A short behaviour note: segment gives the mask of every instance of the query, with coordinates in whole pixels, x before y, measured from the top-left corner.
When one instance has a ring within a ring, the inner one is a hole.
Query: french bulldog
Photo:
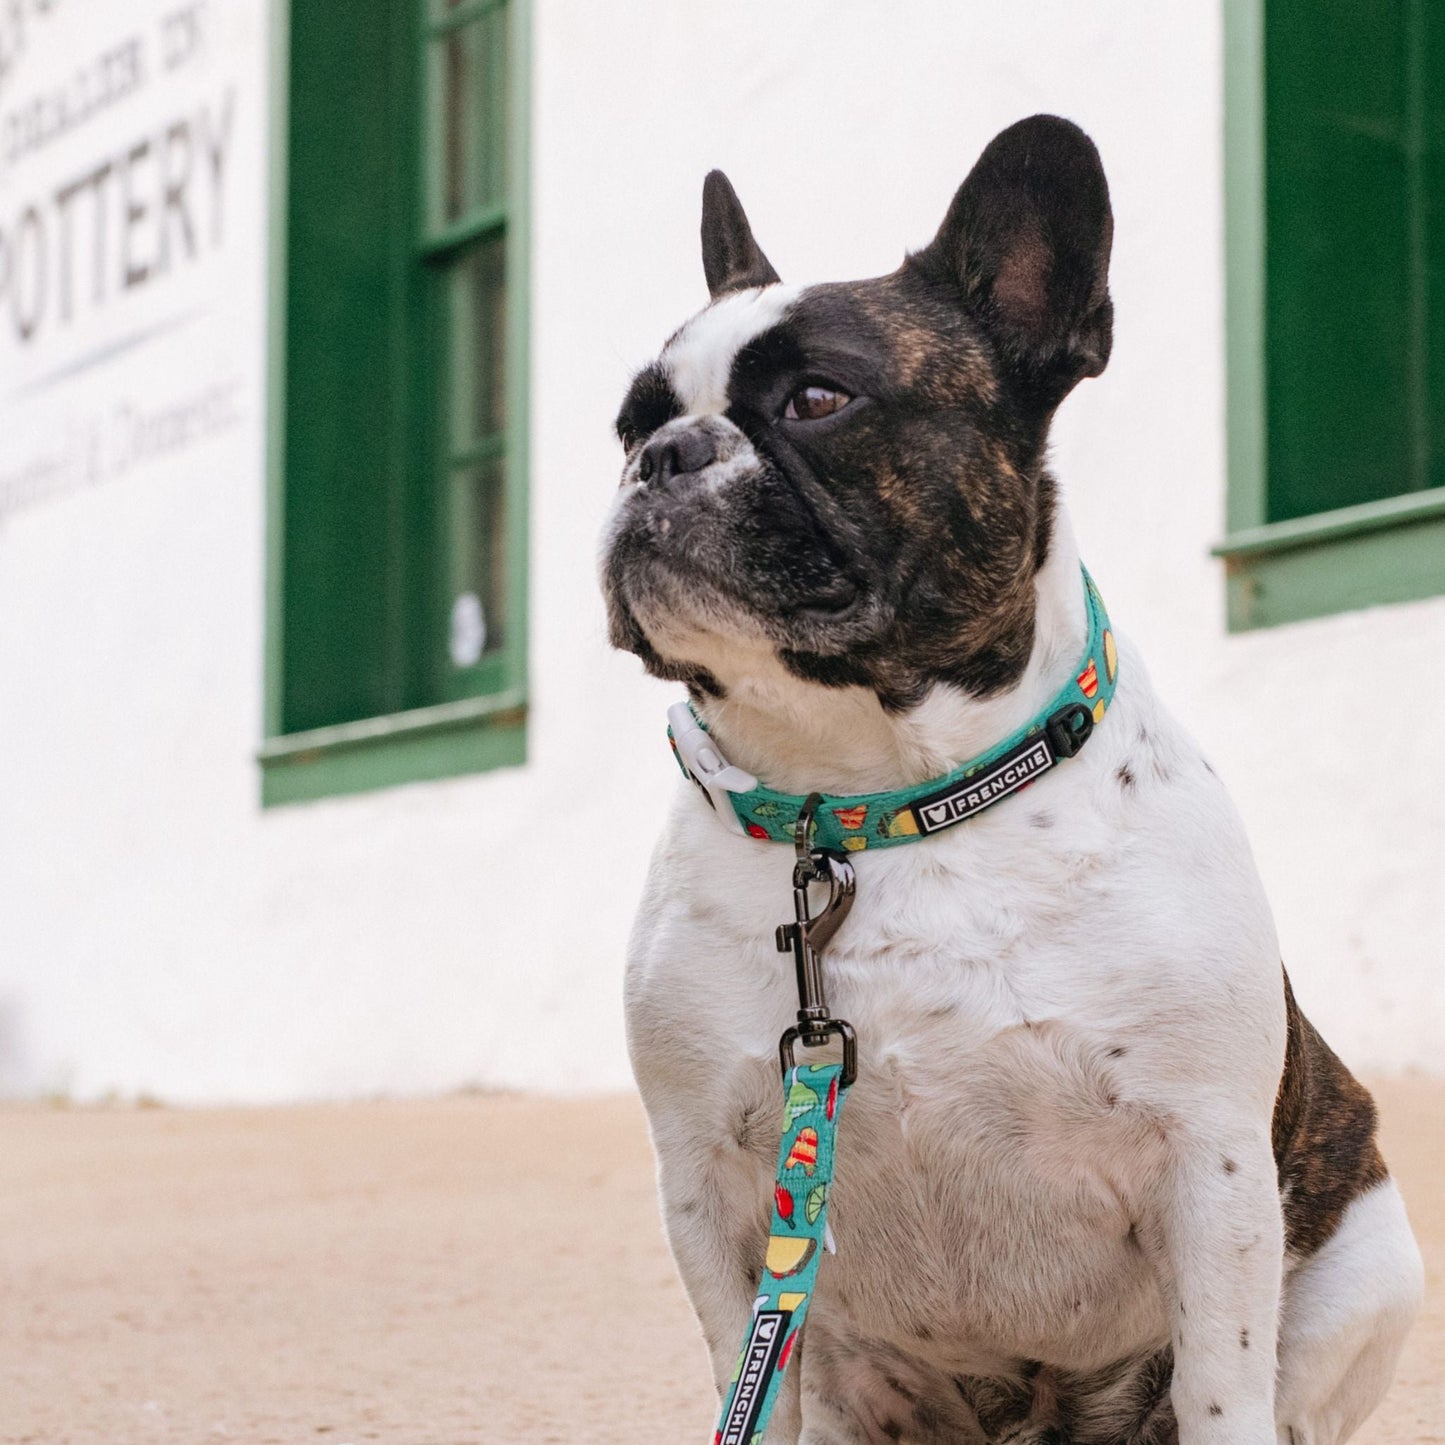
[[[1333,1445],[1348,1438],[1383,1395],[1422,1292],[1422,1266],[1400,1197],[1377,1148],[1375,1106],[1295,1004],[1248,843],[1222,783],[1183,728],[1159,705],[1135,650],[1121,639],[1114,701],[1079,754],[960,826],[892,848],[854,852],[858,901],[823,959],[831,1005],[857,1029],[859,1072],[838,1137],[831,1220],[834,1240],[766,1441],[837,1445],[906,1441],[1081,1445]],[[633,380],[616,422],[627,457],[603,539],[601,570],[613,642],[685,690],[717,756],[776,790],[847,795],[924,785],[1028,723],[1077,666],[1087,629],[1079,553],[1045,450],[1055,408],[1110,359],[1112,210],[1097,149],[1073,123],[1037,115],[998,134],[960,186],[934,239],[882,279],[806,286],[784,285],[760,249],[730,183],[714,171],[703,188],[702,255],[711,299]],[[796,1010],[792,970],[774,949],[773,926],[788,914],[791,852],[738,828],[709,792],[680,781],[630,943],[625,995],[630,1055],[652,1129],[667,1236],[710,1352],[719,1391],[728,1387],[764,1263],[781,1097],[776,1041]]]

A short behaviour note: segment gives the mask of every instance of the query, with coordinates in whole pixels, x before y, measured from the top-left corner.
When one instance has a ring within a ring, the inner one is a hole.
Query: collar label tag
[[[1002,797],[1021,788],[1054,765],[1055,757],[1046,737],[1041,735],[1030,740],[987,770],[965,779],[940,792],[916,801],[911,806],[921,834],[930,834],[960,822],[985,809]]]
[[[775,1371],[792,1312],[783,1310],[758,1310],[743,1350],[738,1378],[731,1403],[719,1431],[720,1445],[750,1445],[756,1423]]]

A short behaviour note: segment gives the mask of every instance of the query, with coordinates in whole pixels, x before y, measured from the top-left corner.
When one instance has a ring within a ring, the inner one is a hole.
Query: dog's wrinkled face
[[[825,684],[869,686],[889,708],[907,708],[941,680],[983,696],[1010,686],[1027,662],[1033,639],[1034,576],[1046,553],[1053,496],[1041,460],[1051,414],[1076,380],[1103,370],[1112,332],[1106,277],[1111,225],[1106,186],[1094,147],[1077,127],[1037,116],[999,135],[963,184],[936,239],[889,277],[864,282],[789,288],[778,282],[725,178],[714,172],[704,192],[703,251],[712,304],[681,328],[632,384],[616,423],[628,457],[604,544],[603,573],[614,644],[633,651],[658,675],[684,679],[697,693],[723,690],[709,661],[729,644],[766,645],[795,675]]]

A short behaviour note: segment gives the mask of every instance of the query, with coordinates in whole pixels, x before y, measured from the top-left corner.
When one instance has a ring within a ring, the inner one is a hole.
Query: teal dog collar
[[[960,823],[1016,792],[1081,749],[1114,697],[1118,671],[1117,649],[1104,603],[1086,568],[1083,575],[1089,630],[1081,667],[1043,711],[993,749],[916,788],[857,795],[824,795],[816,813],[816,846],[853,852],[916,841]],[[684,775],[699,786],[721,818],[732,820],[747,835],[760,840],[789,843],[807,796],[776,791],[724,758],[688,701],[669,708],[669,739]]]

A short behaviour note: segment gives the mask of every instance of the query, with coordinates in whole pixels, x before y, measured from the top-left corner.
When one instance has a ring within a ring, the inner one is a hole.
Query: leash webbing
[[[839,1063],[794,1066],[786,1076],[784,1114],[771,1224],[763,1272],[748,1328],[719,1420],[713,1445],[749,1445],[766,1430],[808,1309],[825,1243],[828,1199],[832,1178],[837,1124],[847,1090]]]

